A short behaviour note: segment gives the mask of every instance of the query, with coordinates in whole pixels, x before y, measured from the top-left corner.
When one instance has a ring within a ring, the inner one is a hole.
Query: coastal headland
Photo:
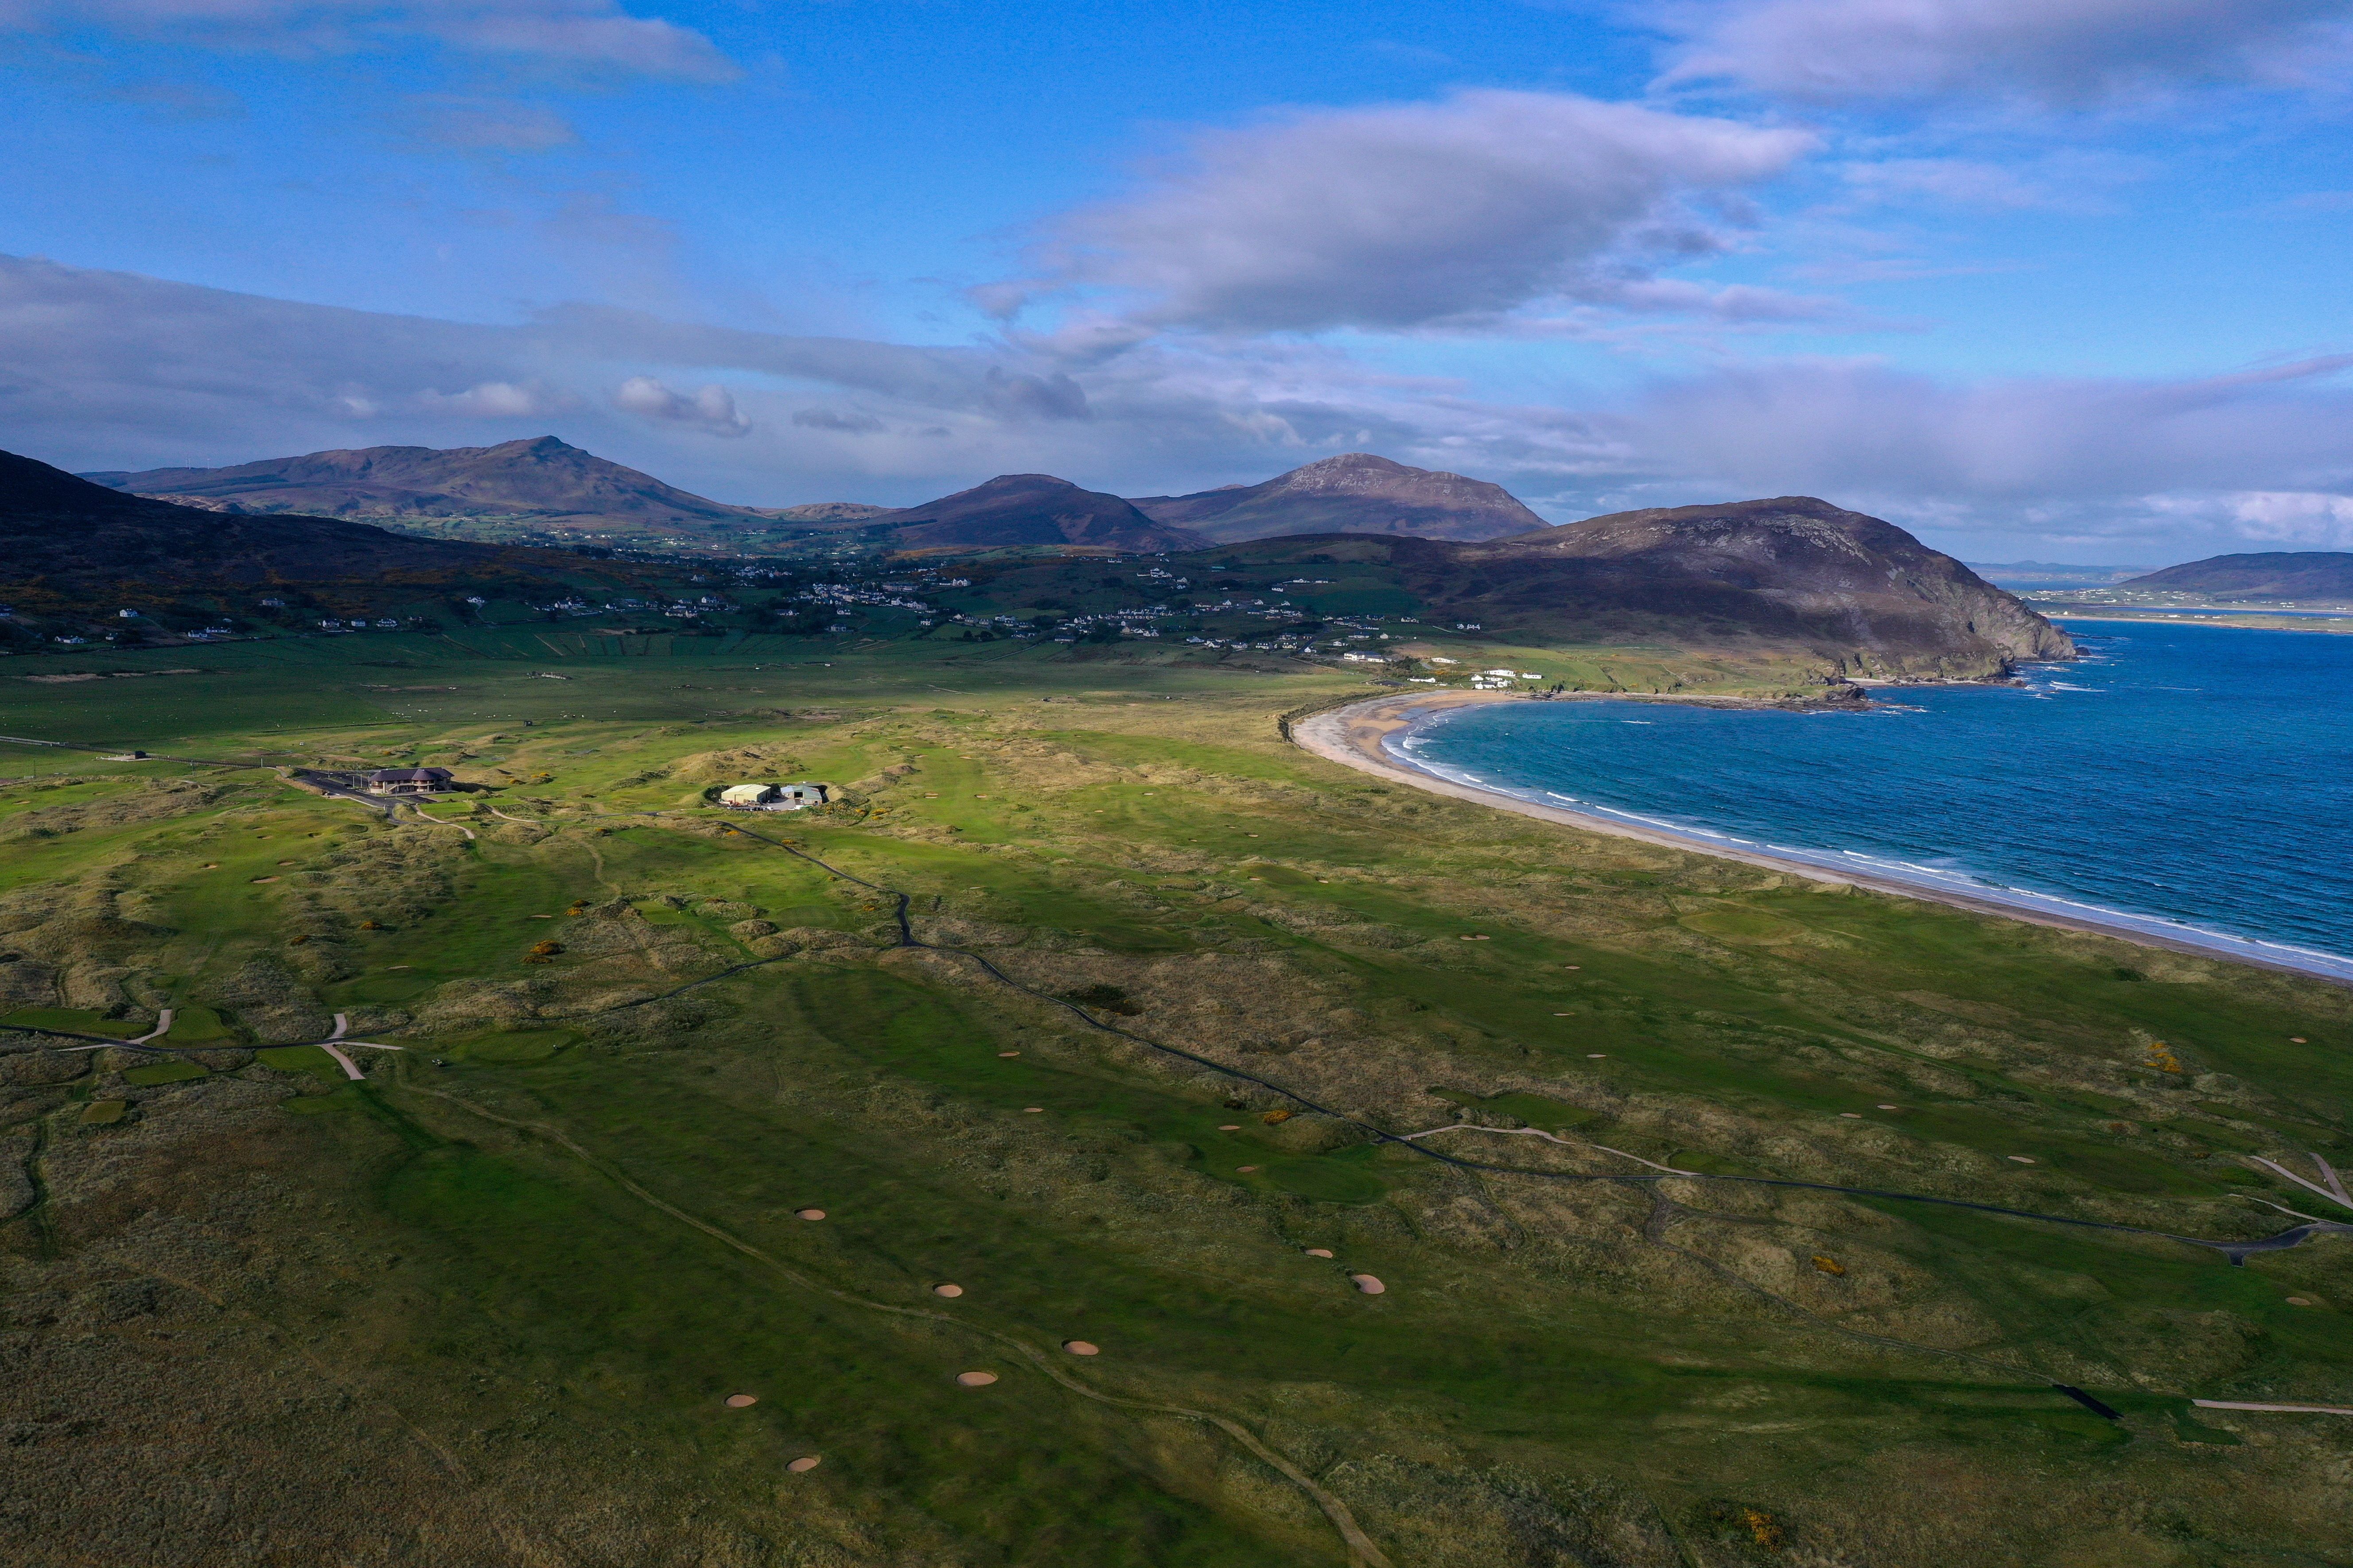
[[[1561,693],[1539,698],[1514,692],[1456,691],[1382,696],[1312,714],[1289,727],[1293,742],[1317,756],[1428,792],[1487,805],[1584,832],[1607,835],[1729,860],[1832,886],[1852,887],[1896,897],[1926,900],[1972,911],[2082,932],[2207,959],[2221,959],[2353,985],[2342,972],[2251,951],[2255,945],[2195,934],[2177,937],[2121,918],[2067,911],[1992,892],[1978,895],[1936,883],[1839,867],[1736,846],[1699,835],[1552,805],[1443,776],[1400,757],[1390,744],[1441,713],[1465,707],[1499,702],[1558,701],[1672,702],[1680,706],[1790,708],[1790,701],[1732,697],[1663,698],[1598,693]]]

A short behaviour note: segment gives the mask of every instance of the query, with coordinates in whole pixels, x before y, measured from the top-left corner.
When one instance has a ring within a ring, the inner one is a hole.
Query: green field
[[[2251,1162],[2353,1163],[2353,996],[2323,984],[1814,883],[1392,788],[1289,747],[1278,716],[1366,689],[1328,668],[1146,648],[767,637],[619,638],[512,628],[95,655],[90,669],[195,668],[59,685],[0,673],[0,732],[68,745],[0,744],[0,1023],[130,1037],[175,1008],[163,1058],[0,1031],[16,1205],[0,1233],[12,1460],[0,1489],[26,1563],[1136,1565],[2333,1564],[2353,1562],[2353,1417],[2206,1410],[2191,1399],[2353,1405],[2353,1248],[2338,1235],[2231,1262],[2183,1241],[1909,1201],[1906,1194],[2200,1238],[2251,1239],[2341,1211]],[[445,764],[472,787],[413,815],[300,791],[280,769],[385,765]],[[707,788],[751,777],[833,784],[826,811],[741,816],[704,806]],[[1577,650],[1581,683],[1650,688],[1699,668],[1647,648]],[[343,1014],[361,1084],[316,1047]],[[1332,610],[1398,608],[1352,579]],[[1482,645],[1481,656],[1567,669],[1558,655]]]

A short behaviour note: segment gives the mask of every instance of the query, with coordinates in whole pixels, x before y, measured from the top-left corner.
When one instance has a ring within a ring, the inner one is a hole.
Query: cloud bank
[[[2348,0],[1719,0],[1668,8],[1662,24],[1678,38],[1661,82],[1668,87],[1726,83],[1806,103],[1877,102],[1990,96],[2078,108],[2162,93],[2183,87],[2228,83],[2307,84],[2326,79],[2347,61]]]
[[[1295,113],[1267,124],[1200,135],[1178,165],[1148,177],[1128,195],[1054,218],[1037,250],[1038,279],[984,291],[981,302],[1008,312],[1039,291],[1092,291],[1148,327],[1242,332],[1483,327],[1530,305],[1568,300],[1633,308],[1710,309],[1704,292],[1661,294],[1655,267],[1724,247],[1726,199],[1780,174],[1815,144],[1810,134],[1557,94],[1475,90],[1438,102]]]
[[[689,426],[717,436],[738,437],[750,434],[753,426],[740,413],[733,397],[724,386],[710,383],[690,395],[675,392],[652,376],[639,375],[622,381],[612,398],[616,407],[648,418]]]
[[[523,58],[575,68],[703,81],[729,80],[738,70],[702,35],[661,19],[632,16],[611,0],[0,0],[0,29],[63,34],[100,29],[127,36],[283,54],[358,54],[423,39],[464,52]]]
[[[1556,521],[1628,507],[1787,493],[1815,493],[1924,529],[1956,550],[2009,549],[2031,537],[2116,542],[2129,554],[2196,555],[2257,543],[2342,544],[2353,524],[2353,355],[2185,380],[2027,378],[1957,384],[1866,363],[1773,362],[1664,379],[1567,407],[1481,402],[1454,382],[1380,372],[1323,344],[1155,341],[1061,362],[1018,342],[954,350],[740,331],[579,307],[511,325],[481,325],[314,306],[30,260],[0,258],[0,447],[83,469],[235,462],[304,449],[397,443],[471,445],[550,431],[690,487],[759,504],[856,499],[912,503],[1003,471],[1048,471],[1133,495],[1250,481],[1340,450],[1363,449],[1503,481]]]

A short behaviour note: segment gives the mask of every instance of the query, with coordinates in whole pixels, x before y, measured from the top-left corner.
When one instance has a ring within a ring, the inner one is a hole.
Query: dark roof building
[[[437,767],[378,770],[365,775],[364,783],[369,792],[386,795],[436,794],[447,791],[452,785],[453,776],[449,770]]]

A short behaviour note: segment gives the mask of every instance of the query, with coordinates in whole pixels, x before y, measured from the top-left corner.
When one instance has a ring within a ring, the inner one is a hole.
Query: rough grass
[[[1398,1564],[2304,1561],[2345,1533],[2344,1434],[2319,1419],[2190,1412],[2190,1396],[2347,1403],[2353,1262],[2337,1239],[2230,1266],[2185,1246],[1890,1201],[1696,1183],[1556,1183],[1662,1164],[1917,1192],[2209,1237],[2264,1235],[2313,1200],[2242,1159],[2347,1152],[2353,1010],[2334,988],[1761,873],[1375,786],[1282,745],[1271,717],[1341,683],[1208,666],[906,645],[618,652],[515,632],[402,648],[433,692],[375,692],[349,642],[207,648],[208,676],[5,690],[5,726],[254,763],[387,754],[447,757],[484,791],[435,805],[478,838],[290,791],[265,768],[205,771],[201,799],[166,765],[25,752],[5,796],[72,793],[87,820],[0,871],[0,979],[17,1019],[115,1034],[172,1005],[189,1074],[41,1053],[0,1034],[24,1212],[0,1231],[16,1452],[5,1502],[37,1563],[249,1561],[251,1542],[285,1559],[518,1564],[1344,1563],[1331,1524],[1297,1488],[1208,1426],[1080,1398],[988,1335],[1104,1349],[1071,1373],[1102,1392],[1238,1419],[1333,1492]],[[749,826],[908,899],[919,937],[981,955],[1033,996],[953,953],[896,950],[892,900],[678,803],[681,763],[776,747],[855,803]],[[1388,1127],[1563,1128],[1579,1145],[1466,1129],[1427,1145],[1528,1173],[1449,1169],[1189,1063],[1089,1027],[1048,997],[1077,997],[1107,1022]],[[312,1047],[338,1011],[368,1040],[360,1087]],[[2085,1386],[2126,1415],[2112,1426],[2048,1389]],[[152,816],[95,809],[116,795],[181,803]]]

